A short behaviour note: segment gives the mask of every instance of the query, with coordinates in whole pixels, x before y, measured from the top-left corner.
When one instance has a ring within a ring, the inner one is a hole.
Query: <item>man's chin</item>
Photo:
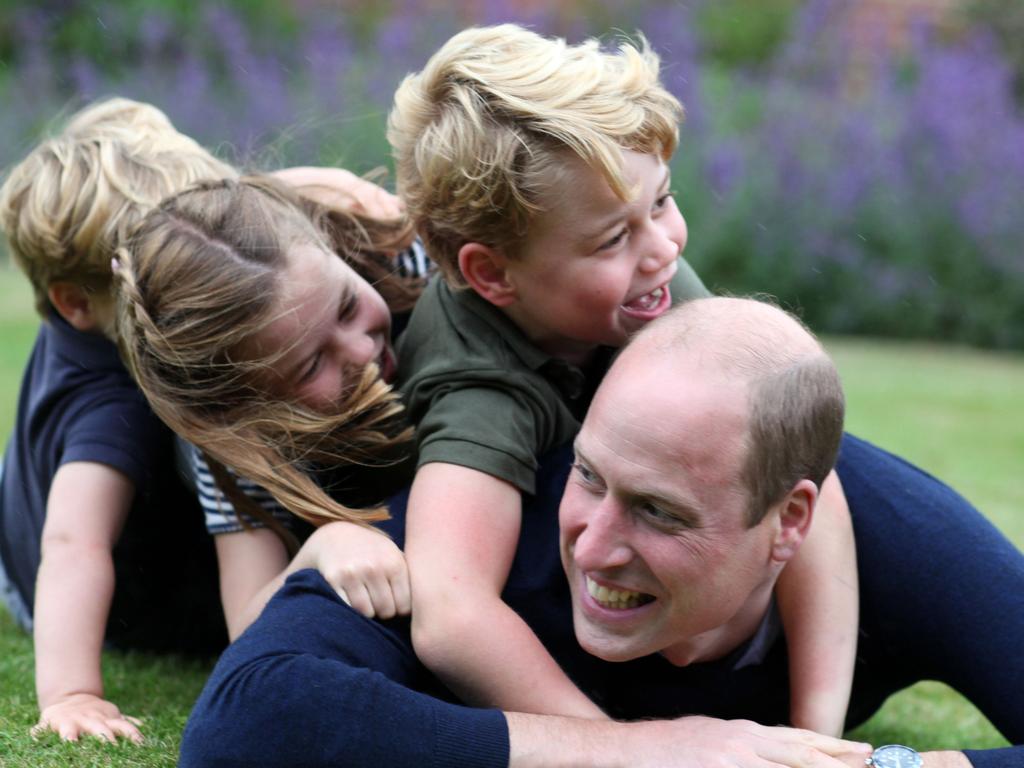
[[[601,631],[575,619],[574,626],[576,639],[581,648],[591,655],[609,662],[625,662],[648,655],[652,652],[630,637],[623,637]]]

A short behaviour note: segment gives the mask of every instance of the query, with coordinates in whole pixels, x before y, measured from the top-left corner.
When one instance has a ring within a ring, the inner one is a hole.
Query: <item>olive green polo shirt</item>
[[[398,346],[398,382],[412,422],[417,425],[418,467],[431,462],[444,462],[476,469],[509,482],[524,493],[533,494],[538,456],[575,438],[589,402],[612,357],[606,349],[586,371],[539,350],[507,316],[470,289],[452,291],[442,279],[434,279],[419,300]],[[710,295],[691,267],[682,259],[670,286],[673,303]]]

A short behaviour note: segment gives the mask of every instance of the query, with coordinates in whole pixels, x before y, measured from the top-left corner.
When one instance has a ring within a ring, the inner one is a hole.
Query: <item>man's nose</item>
[[[632,549],[629,544],[629,528],[624,509],[614,500],[606,496],[595,506],[579,519],[579,531],[573,547],[573,556],[578,567],[585,571],[596,571],[624,566],[632,557]]]

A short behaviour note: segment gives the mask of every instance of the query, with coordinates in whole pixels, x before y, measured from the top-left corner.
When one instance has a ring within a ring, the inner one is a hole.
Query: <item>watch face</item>
[[[900,745],[887,745],[878,748],[872,753],[871,764],[877,768],[919,768],[923,762],[919,753],[908,747]]]

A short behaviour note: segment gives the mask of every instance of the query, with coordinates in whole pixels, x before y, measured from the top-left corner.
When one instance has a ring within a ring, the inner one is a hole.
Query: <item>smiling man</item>
[[[677,666],[720,659],[756,633],[771,605],[774,583],[807,534],[820,485],[833,467],[842,432],[844,400],[837,372],[819,345],[798,323],[772,307],[755,302],[721,299],[701,302],[669,322],[652,327],[624,352],[598,391],[575,445],[576,458],[560,509],[562,558],[571,589],[576,636],[585,651],[614,662],[658,652]],[[780,482],[747,484],[764,469],[775,472]]]
[[[837,469],[850,502],[860,567],[861,631],[848,725],[864,721],[892,693],[922,679],[942,679],[973,701],[1012,742],[1024,742],[1024,668],[1018,648],[1024,633],[1024,556],[951,489],[899,459],[841,432],[843,399],[833,364],[810,334],[783,311],[755,301],[718,298],[691,301],[645,329],[620,355],[596,395],[578,438],[556,530],[553,511],[568,467],[564,456],[550,456],[528,507],[504,598],[528,622],[576,684],[616,718],[671,717],[692,713],[716,716],[632,723],[591,721],[467,708],[453,704],[412,655],[406,626],[367,620],[345,605],[317,572],[296,573],[245,635],[222,658],[193,712],[183,740],[181,765],[322,766],[370,765],[655,765],[816,766],[863,765],[865,757],[850,744],[841,764],[828,756],[844,748],[832,740],[816,741],[805,732],[757,726],[734,718],[783,723],[788,714],[787,659],[772,587],[809,533],[819,486],[840,449]],[[923,768],[1007,768],[1024,764],[1024,747],[923,753]],[[876,764],[912,766],[916,752],[878,750]]]

